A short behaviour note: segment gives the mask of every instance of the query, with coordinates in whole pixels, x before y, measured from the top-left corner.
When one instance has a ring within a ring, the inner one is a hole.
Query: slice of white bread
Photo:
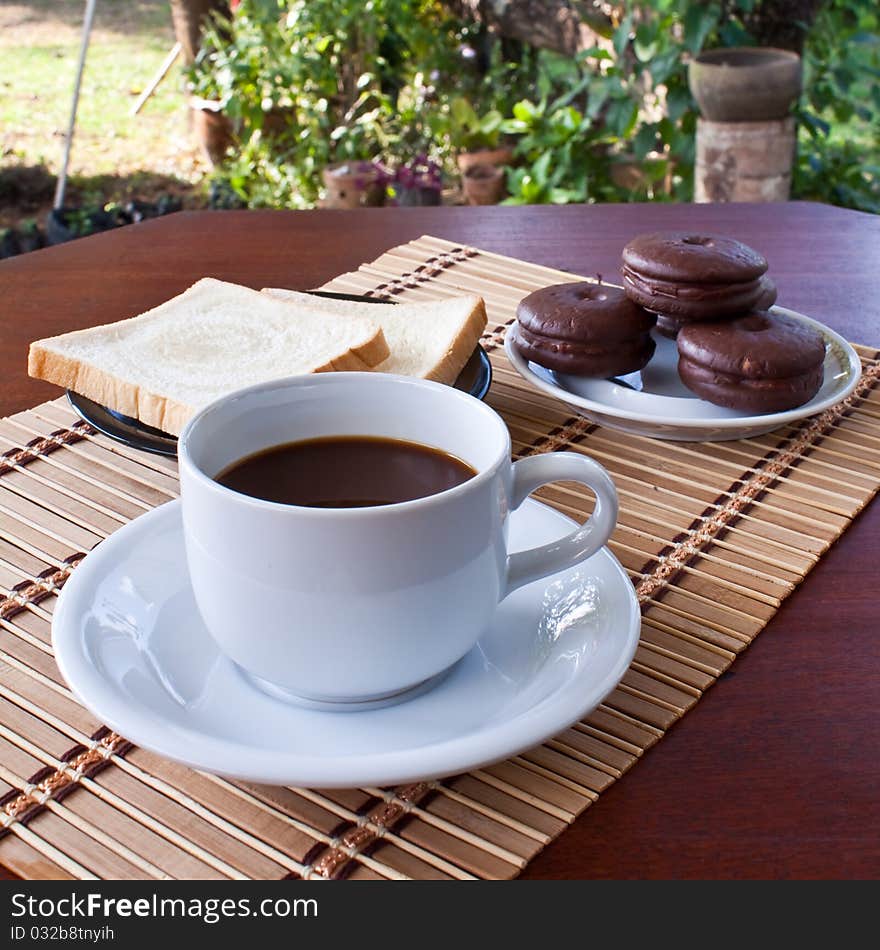
[[[322,311],[275,300],[254,290],[206,277],[178,296],[141,315],[112,324],[72,332],[34,342],[29,349],[28,374],[72,390],[110,408],[176,436],[194,412],[223,394],[257,383],[285,376],[337,370],[365,370],[383,361],[390,353],[379,323],[365,315],[330,319]]]
[[[377,320],[381,325],[391,353],[385,361],[374,367],[374,371],[420,377],[449,384],[453,383],[476,347],[487,322],[483,299],[475,294],[424,302],[387,305],[324,298],[285,289],[266,288],[261,292],[274,298],[320,310],[328,315],[368,317]]]

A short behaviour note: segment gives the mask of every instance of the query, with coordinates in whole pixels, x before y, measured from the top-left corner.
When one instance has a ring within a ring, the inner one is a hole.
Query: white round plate
[[[561,400],[592,421],[607,427],[642,436],[675,441],[719,441],[753,437],[818,413],[839,402],[854,390],[861,372],[860,360],[851,345],[838,334],[819,322],[795,311],[775,306],[773,312],[786,315],[815,329],[824,337],[826,348],[823,385],[815,397],[800,407],[782,412],[752,415],[714,405],[699,398],[684,386],[677,373],[678,355],[676,341],[653,331],[657,347],[651,361],[641,372],[628,375],[621,380],[588,378],[554,372],[525,359],[514,345],[516,324],[507,332],[504,349],[513,366],[522,377],[537,388]]]
[[[315,711],[277,700],[253,687],[235,665],[221,655],[202,623],[190,592],[178,501],[149,512],[119,530],[88,555],[66,583],[55,610],[52,633],[55,655],[63,676],[84,705],[112,729],[138,745],[201,770],[261,783],[324,787],[395,784],[457,773],[509,757],[554,735],[593,710],[616,685],[632,660],[639,638],[640,612],[632,585],[618,561],[605,548],[578,567],[515,591],[501,603],[491,629],[433,688],[398,705],[361,712]],[[533,500],[527,500],[510,518],[511,549],[518,550],[557,539],[571,531],[572,520]]]

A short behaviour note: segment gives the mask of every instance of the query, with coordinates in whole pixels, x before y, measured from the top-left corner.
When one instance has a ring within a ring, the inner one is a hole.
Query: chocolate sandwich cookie
[[[757,311],[730,321],[696,324],[683,327],[677,338],[679,356],[678,371],[682,382],[699,397],[714,404],[751,413],[770,413],[794,408],[808,402],[819,390],[823,381],[825,346],[823,337],[810,327],[787,316]]]
[[[663,335],[670,338],[675,338],[682,327],[694,322],[681,317],[677,317],[662,313],[657,314],[657,330]],[[776,284],[765,273],[759,280],[761,294],[752,310],[767,310],[776,302],[777,296]]]
[[[729,318],[749,311],[766,298],[769,286],[762,278],[768,266],[765,258],[747,245],[728,237],[671,232],[638,235],[624,247],[622,272],[624,288],[629,297],[642,307],[683,323]],[[666,332],[674,329],[669,325]]]
[[[767,310],[777,301],[777,288],[775,282],[765,274],[760,278],[761,294],[753,309],[758,310]]]
[[[668,338],[676,338],[680,330],[689,321],[684,321],[677,317],[670,316],[665,314],[657,314],[657,331]]]
[[[517,347],[526,359],[553,370],[570,374],[604,378],[635,372],[645,366],[653,354],[656,345],[649,334],[657,318],[632,302],[621,289],[588,282],[573,282],[541,288],[522,299],[517,310]]]

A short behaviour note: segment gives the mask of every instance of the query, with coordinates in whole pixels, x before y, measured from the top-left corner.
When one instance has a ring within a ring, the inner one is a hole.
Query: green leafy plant
[[[536,104],[523,99],[514,106],[512,119],[502,125],[504,131],[518,138],[515,154],[524,164],[508,171],[507,184],[510,195],[504,204],[525,204],[582,202],[599,197],[595,189],[600,177],[600,172],[607,160],[602,147],[605,143],[602,137],[596,135],[592,118],[584,115],[573,106],[555,102],[548,106],[546,102]]]
[[[235,207],[233,195],[245,206],[253,208],[282,208],[303,209],[313,207],[319,195],[319,176],[323,165],[314,155],[295,148],[282,149],[277,142],[268,142],[260,136],[254,136],[245,143],[217,174],[219,181],[214,190],[223,203],[217,206]]]
[[[800,126],[797,162],[795,166],[792,191],[795,197],[817,200],[875,213],[880,212],[880,159],[877,146],[880,139],[880,12],[873,0],[830,0],[821,9],[814,27],[807,36],[804,51],[804,91],[797,114]]]
[[[760,43],[776,12],[771,0],[662,0],[608,4],[610,20],[593,47],[573,58],[502,39],[482,26],[449,13],[455,5],[426,0],[242,0],[229,20],[217,22],[191,75],[193,93],[217,101],[236,124],[241,148],[221,173],[237,198],[253,206],[311,207],[319,198],[321,168],[338,161],[381,160],[392,175],[431,163],[451,172],[456,151],[495,147],[507,135],[516,142],[516,165],[507,175],[512,202],[691,200],[697,112],[687,84],[687,61],[706,47]],[[798,115],[801,127],[793,194],[873,210],[877,201],[877,169],[863,159],[880,137],[878,14],[874,0],[824,0],[814,26],[788,24],[789,32],[805,31],[805,87]]]
[[[508,133],[527,137],[517,146],[517,155],[526,162],[509,176],[513,202],[546,201],[578,201],[685,200],[691,198],[696,110],[687,85],[687,57],[701,49],[716,28],[721,7],[679,0],[660,0],[652,4],[630,2],[618,5],[609,30],[599,44],[573,58],[546,51],[538,52],[533,65],[534,89],[538,94],[538,106],[533,95],[521,101],[501,128]],[[554,153],[546,165],[536,165],[544,148]],[[638,174],[619,174],[619,169],[638,168]],[[527,117],[528,108],[540,115]]]
[[[371,0],[367,5],[344,0],[242,0],[229,20],[218,20],[207,35],[201,54],[189,74],[192,94],[215,100],[237,127],[240,150],[218,174],[250,206],[310,207],[320,197],[320,169],[334,162],[390,157],[398,147],[405,154],[393,156],[404,162],[419,154],[437,151],[434,137],[424,137],[425,114],[409,105],[407,100],[426,99],[422,65],[428,62],[451,73],[453,35],[440,5],[422,0]]]
[[[615,183],[614,176],[607,183],[609,195],[616,200],[689,200],[692,192],[696,108],[687,84],[687,59],[701,51],[715,31],[720,13],[719,5],[669,0],[660,0],[653,4],[627,3],[609,38],[611,43],[584,51],[580,58],[587,68],[581,84],[587,97],[587,113],[604,126],[613,159],[641,164],[643,172],[624,185]]]
[[[461,152],[472,152],[498,148],[504,119],[500,111],[496,109],[491,109],[483,114],[478,114],[470,102],[465,97],[456,97],[449,103],[449,139],[451,147]]]
[[[834,142],[824,135],[819,135],[807,147],[801,146],[793,175],[793,193],[799,198],[824,202],[858,210],[880,214],[880,160],[866,161],[863,145],[852,142]]]
[[[423,154],[437,160],[446,149],[444,138],[446,127],[446,120],[437,102],[435,89],[427,83],[423,73],[416,73],[411,82],[400,89],[384,125],[382,144],[389,159],[404,162]]]

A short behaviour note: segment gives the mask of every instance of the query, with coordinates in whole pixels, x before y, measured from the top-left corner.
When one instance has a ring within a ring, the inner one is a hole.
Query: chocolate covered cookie
[[[572,282],[542,288],[530,294],[520,302],[517,311],[516,345],[525,358],[547,368],[564,373],[604,378],[635,372],[648,364],[656,346],[650,334],[656,318],[633,302],[621,289],[591,282]]]
[[[770,287],[763,277],[768,263],[761,254],[741,242],[726,237],[675,232],[658,232],[637,236],[624,247],[622,265],[623,285],[628,296],[640,306],[674,320],[677,324],[730,318],[747,312],[760,302],[765,305]],[[664,332],[674,336],[674,322],[668,320]]]
[[[794,408],[808,402],[822,386],[825,352],[824,338],[817,331],[787,316],[757,311],[729,321],[688,325],[682,328],[677,339],[679,356],[678,371],[683,383],[698,396],[714,404],[751,413],[770,413]]]
[[[777,301],[777,288],[775,282],[765,274],[760,279],[761,295],[754,306],[754,310],[767,310]]]

